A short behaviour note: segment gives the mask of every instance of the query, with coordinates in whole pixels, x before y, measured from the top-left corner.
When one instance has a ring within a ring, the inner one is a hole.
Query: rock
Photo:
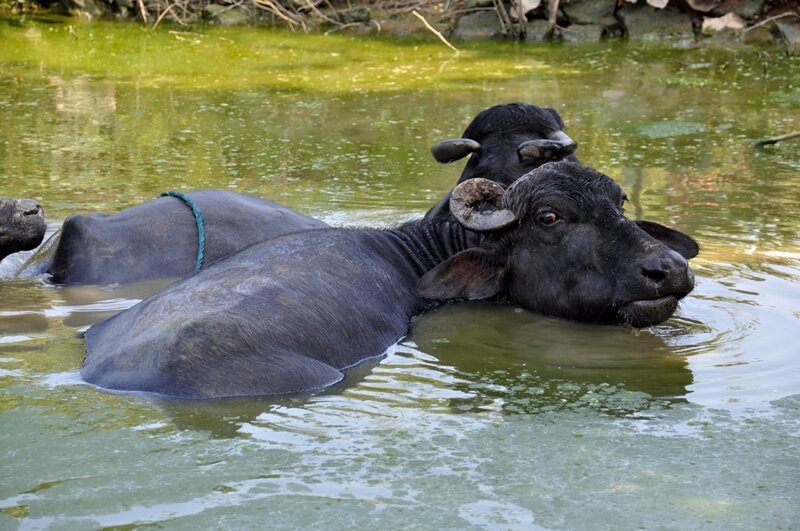
[[[542,0],[517,0],[508,8],[509,12],[514,18],[518,17],[519,10],[516,6],[517,3],[519,3],[521,7],[522,13],[526,15],[535,11],[542,6]]]
[[[90,19],[102,17],[106,12],[106,8],[101,0],[62,0],[61,4],[63,5],[67,13],[74,16],[76,15],[80,16],[81,15]]]
[[[693,9],[700,12],[705,13],[709,12],[720,4],[722,0],[686,0],[687,4]]]
[[[548,23],[546,20],[538,19],[528,21],[527,26],[527,31],[525,40],[528,42],[543,42],[548,40],[547,30],[548,28]]]
[[[614,15],[616,4],[616,0],[573,0],[568,3],[563,4],[562,9],[572,24],[595,24],[608,25],[609,21],[612,23],[616,22]]]
[[[732,12],[720,17],[704,17],[702,25],[702,33],[705,35],[712,35],[717,33],[726,32],[737,34],[745,28],[745,22],[740,16]]]
[[[604,27],[599,24],[573,24],[562,30],[562,38],[564,42],[599,42],[605,35]]]
[[[669,40],[687,44],[693,43],[695,38],[693,19],[691,14],[681,12],[670,7],[660,10],[650,6],[638,5],[633,6],[625,4],[617,12],[617,16],[623,21],[627,37],[634,40]]]
[[[764,10],[764,0],[725,0],[710,11],[710,15],[721,16],[730,13],[735,13],[745,19],[753,21],[758,18]]]
[[[784,45],[786,50],[789,55],[793,55],[800,50],[800,25],[779,21],[775,21],[771,31],[776,41]]]
[[[670,0],[647,0],[647,4],[658,9],[662,9],[666,7],[669,1]]]
[[[468,14],[460,18],[453,33],[453,38],[464,40],[489,38],[499,36],[503,34],[503,30],[495,11],[482,11]]]
[[[227,26],[247,25],[253,21],[245,13],[238,9],[231,9],[227,6],[216,4],[207,4],[202,11],[202,17],[207,20],[214,23]]]

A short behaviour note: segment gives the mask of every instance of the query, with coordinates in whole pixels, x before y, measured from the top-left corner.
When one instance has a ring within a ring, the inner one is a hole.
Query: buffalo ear
[[[438,300],[459,299],[474,300],[490,298],[500,292],[505,274],[505,267],[494,265],[495,261],[489,252],[473,249],[468,249],[453,256],[425,274],[418,282],[414,289],[417,295],[429,299]]]
[[[635,223],[643,230],[653,237],[666,245],[683,256],[686,260],[696,257],[699,252],[699,246],[695,240],[687,235],[654,222],[643,220],[636,220]]]

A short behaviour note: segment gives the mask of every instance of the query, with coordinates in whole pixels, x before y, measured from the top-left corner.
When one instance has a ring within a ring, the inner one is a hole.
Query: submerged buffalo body
[[[393,230],[319,229],[262,242],[171,286],[147,300],[86,331],[87,354],[80,373],[86,381],[108,389],[149,392],[190,399],[305,392],[322,389],[342,379],[342,370],[382,354],[407,333],[411,317],[443,301],[458,299],[499,299],[536,312],[575,320],[645,326],[665,321],[674,311],[678,301],[694,287],[687,260],[697,254],[697,245],[687,236],[654,223],[629,221],[622,215],[623,192],[608,177],[572,162],[550,163],[522,177],[506,191],[492,182],[474,179],[455,187],[451,207],[456,222],[414,221]]]
[[[41,243],[46,231],[46,225],[42,207],[35,201],[28,199],[16,199],[0,198],[0,261],[12,253],[33,249]]]
[[[66,220],[54,240],[24,266],[23,275],[50,273],[52,282],[62,284],[103,284],[126,283],[162,278],[185,277],[194,272],[198,248],[198,231],[191,209],[176,197],[162,197],[110,215],[98,214],[72,216]],[[202,190],[185,194],[196,204],[204,219],[205,233],[205,251],[204,264],[210,264],[263,240],[303,230],[326,227],[326,223],[304,215],[272,201],[223,190]]]
[[[461,138],[442,141],[431,149],[434,158],[441,163],[449,163],[469,156],[458,182],[478,177],[493,181],[504,187],[509,186],[521,176],[547,162],[565,160],[577,161],[574,155],[577,145],[564,131],[564,122],[556,110],[521,102],[493,106],[480,112],[468,125]],[[449,194],[425,215],[429,219],[441,219],[449,215]]]

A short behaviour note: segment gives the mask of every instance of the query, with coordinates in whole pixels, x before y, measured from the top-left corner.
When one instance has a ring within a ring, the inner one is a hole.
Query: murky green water
[[[800,128],[800,61],[738,48],[670,50],[633,45],[533,47],[476,43],[455,59],[438,43],[216,29],[192,34],[99,24],[80,26],[2,23],[0,32],[0,196],[31,196],[43,202],[53,226],[73,211],[116,210],[154,197],[163,190],[215,187],[262,195],[337,224],[387,225],[421,214],[452,185],[461,167],[435,165],[427,149],[442,138],[458,136],[474,113],[497,102],[521,100],[559,108],[585,162],[613,176],[630,193],[632,214],[672,225],[697,237],[704,250],[694,264],[698,286],[669,323],[641,331],[571,324],[489,304],[451,305],[416,320],[410,336],[376,367],[330,392],[311,397],[184,404],[101,392],[78,381],[84,343],[75,333],[150,293],[157,287],[57,289],[33,280],[0,281],[0,529],[75,529],[156,525],[172,528],[351,528],[356,527],[622,529],[646,528],[789,529],[800,523],[800,141],[754,152],[748,141]],[[20,260],[11,258],[0,265],[0,275],[9,275]]]

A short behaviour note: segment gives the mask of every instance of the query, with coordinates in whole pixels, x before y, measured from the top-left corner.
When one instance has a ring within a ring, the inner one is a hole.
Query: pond
[[[336,225],[389,226],[421,215],[455,183],[461,165],[436,165],[428,151],[436,141],[459,136],[473,115],[492,104],[519,100],[558,108],[584,162],[615,178],[630,195],[629,214],[674,226],[698,239],[703,251],[693,263],[698,285],[669,322],[642,330],[574,324],[488,303],[448,305],[415,320],[410,333],[378,364],[335,389],[312,396],[189,403],[105,392],[81,383],[77,373],[85,348],[79,332],[151,294],[159,285],[63,288],[35,279],[10,279],[22,257],[9,257],[0,269],[0,392],[0,529],[131,527],[208,528],[348,528],[361,527],[609,529],[653,528],[786,529],[800,527],[800,141],[752,150],[749,142],[800,128],[800,58],[733,46],[680,49],[633,43],[557,46],[475,42],[456,57],[439,42],[227,28],[148,30],[134,25],[16,20],[0,22],[0,196],[32,196],[45,206],[51,232],[72,212],[115,211],[156,197],[161,191],[218,187],[270,198]]]

